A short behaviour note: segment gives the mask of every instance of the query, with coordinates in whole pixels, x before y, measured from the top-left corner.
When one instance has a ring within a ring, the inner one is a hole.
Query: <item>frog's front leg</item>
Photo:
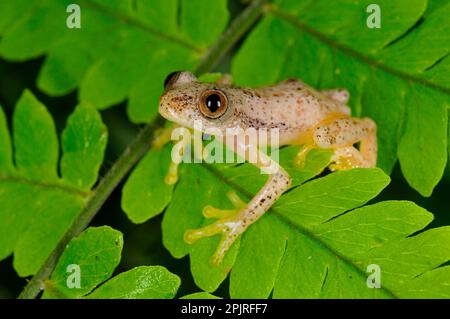
[[[203,214],[208,217],[218,217],[219,219],[215,222],[202,228],[194,230],[188,230],[185,234],[185,241],[191,244],[199,239],[212,236],[217,234],[221,234],[221,240],[212,258],[213,264],[219,264],[223,259],[226,253],[235,241],[247,228],[261,217],[291,185],[291,180],[287,172],[268,156],[264,153],[258,150],[258,161],[254,164],[258,167],[264,169],[270,168],[270,173],[268,179],[262,189],[246,204],[239,200],[234,194],[231,198],[238,210],[219,210],[208,205],[204,210]],[[248,148],[243,145],[237,145],[236,150],[237,154],[245,158]]]
[[[177,140],[181,137],[180,141],[176,143],[172,149],[171,160],[169,167],[168,172],[165,177],[165,183],[169,185],[174,185],[178,180],[178,169],[186,150],[191,143],[194,147],[194,155],[198,160],[202,160],[202,143],[201,139],[197,139],[194,131],[180,126],[175,125],[174,127],[170,128],[165,128],[158,136],[158,142],[162,145],[168,141],[172,141]],[[174,160],[175,156],[179,160]],[[162,146],[157,145],[160,149]]]

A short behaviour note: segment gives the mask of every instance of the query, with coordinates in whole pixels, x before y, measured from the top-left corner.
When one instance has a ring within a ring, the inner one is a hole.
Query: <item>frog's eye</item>
[[[226,95],[222,91],[216,90],[208,90],[203,92],[199,100],[199,109],[202,114],[206,117],[214,119],[219,117],[223,115],[226,111],[228,107],[228,101]]]

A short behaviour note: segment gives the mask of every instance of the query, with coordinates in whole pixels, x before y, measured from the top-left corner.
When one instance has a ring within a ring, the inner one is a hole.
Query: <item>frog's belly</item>
[[[281,123],[278,128],[278,138],[274,141],[270,141],[270,144],[278,143],[280,146],[287,145],[296,145],[313,144],[314,142],[313,135],[317,127],[324,124],[329,123],[339,118],[347,117],[349,115],[345,114],[336,112],[331,113],[331,112],[316,117],[312,116],[301,120],[292,120],[285,122]]]
[[[310,144],[313,142],[312,135],[316,126],[314,125],[307,129],[292,129],[286,130],[282,127],[273,127],[268,129],[264,128],[258,130],[258,134],[257,139],[259,147],[267,145],[277,146],[292,145],[297,145]],[[267,131],[262,134],[262,130]]]

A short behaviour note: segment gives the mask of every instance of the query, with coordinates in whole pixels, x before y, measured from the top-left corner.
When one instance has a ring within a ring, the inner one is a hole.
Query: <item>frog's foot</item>
[[[167,185],[175,185],[179,178],[178,171],[179,164],[172,161],[171,161],[168,172],[166,175],[164,180]]]
[[[332,171],[341,170],[346,170],[354,168],[368,167],[372,166],[366,161],[365,161],[361,154],[357,149],[352,146],[344,147],[335,150],[335,152],[332,158],[332,164],[329,165],[329,169]]]
[[[203,215],[207,218],[218,218],[218,220],[211,224],[201,228],[193,230],[189,230],[185,232],[184,239],[188,244],[192,244],[201,238],[210,237],[217,234],[221,234],[222,236],[221,240],[212,258],[212,263],[217,265],[221,263],[225,255],[235,240],[246,228],[242,227],[243,223],[240,219],[239,213],[245,208],[247,204],[241,200],[237,194],[233,191],[230,191],[227,195],[230,200],[236,208],[234,209],[218,209],[208,205],[203,210]]]
[[[301,149],[297,154],[294,160],[294,164],[299,168],[303,168],[304,167],[306,162],[306,158],[309,153],[314,147],[313,145],[305,145],[307,144],[303,145]]]

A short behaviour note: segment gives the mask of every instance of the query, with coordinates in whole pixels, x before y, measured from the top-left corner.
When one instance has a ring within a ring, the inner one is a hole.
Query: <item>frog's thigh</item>
[[[217,234],[221,234],[222,238],[213,256],[213,262],[217,264],[221,262],[227,252],[233,243],[245,230],[265,213],[281,195],[285,191],[290,187],[291,179],[285,170],[275,161],[262,152],[258,151],[258,161],[254,165],[262,169],[266,169],[270,171],[268,180],[259,192],[251,199],[249,203],[245,205],[237,199],[231,200],[241,207],[233,212],[226,212],[226,211],[208,208],[212,214],[205,214],[209,217],[218,216],[219,220],[200,229],[192,230],[188,230],[185,235],[185,241],[192,243],[201,238],[211,236]],[[236,145],[236,153],[241,156],[245,156],[248,147],[245,145]]]
[[[318,147],[327,149],[328,148],[338,149],[351,146],[352,148],[355,143],[360,142],[360,153],[364,162],[363,163],[362,167],[372,167],[376,165],[377,150],[376,131],[376,125],[372,120],[368,118],[359,119],[350,117],[337,119],[329,123],[318,126],[315,131],[313,137],[315,143]],[[352,156],[354,156],[355,152],[351,150]]]
[[[350,95],[348,91],[349,90],[339,88],[335,89],[323,90],[322,93],[332,99],[338,102],[345,104],[348,102]]]
[[[299,151],[296,156],[294,160],[295,165],[300,168],[303,168],[305,165],[307,156],[310,152],[312,150],[316,147],[315,146],[314,144],[303,144],[302,148]]]

